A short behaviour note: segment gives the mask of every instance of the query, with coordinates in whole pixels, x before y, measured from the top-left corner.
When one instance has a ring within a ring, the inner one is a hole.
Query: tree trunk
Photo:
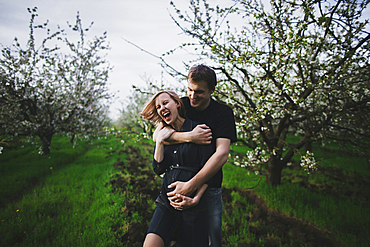
[[[266,180],[267,184],[274,186],[280,185],[281,181],[281,175],[283,167],[282,162],[277,158],[272,158],[267,162],[266,167],[267,174],[266,175]]]
[[[50,153],[51,139],[52,141],[53,132],[51,131],[46,132],[48,133],[43,133],[39,135],[40,140],[42,141],[43,146],[42,150],[44,155],[45,154],[49,154]]]
[[[303,148],[304,148],[305,154],[307,151],[312,152],[312,142],[310,141],[306,141]]]
[[[71,138],[70,139],[70,143],[74,144],[73,143],[75,138],[75,134],[72,134]]]

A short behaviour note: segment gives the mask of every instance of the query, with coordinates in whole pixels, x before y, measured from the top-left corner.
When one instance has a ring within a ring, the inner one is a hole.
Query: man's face
[[[191,78],[188,81],[188,98],[189,96],[191,106],[195,108],[196,110],[201,111],[207,108],[210,102],[210,98],[214,90],[210,90],[207,85],[206,81],[202,81],[194,83]]]

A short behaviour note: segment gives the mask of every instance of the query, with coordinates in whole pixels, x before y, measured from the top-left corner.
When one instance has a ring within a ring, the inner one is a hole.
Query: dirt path
[[[125,162],[119,160],[113,165],[119,171],[108,184],[112,185],[112,193],[120,193],[130,198],[122,208],[121,212],[127,219],[129,223],[125,225],[116,226],[113,230],[116,236],[122,244],[121,246],[141,246],[153,212],[153,206],[149,199],[155,200],[159,192],[161,182],[148,165],[152,161],[147,157],[143,157],[140,153],[140,149],[130,146],[125,146],[122,151],[129,155]],[[249,204],[255,205],[254,210],[251,216],[246,215],[248,222],[256,222],[259,224],[251,224],[247,226],[243,226],[237,221],[232,224],[228,223],[228,231],[233,232],[241,227],[247,227],[250,232],[254,233],[257,239],[261,238],[265,240],[265,246],[269,246],[274,247],[283,244],[286,246],[317,246],[336,247],[341,246],[339,242],[329,237],[328,233],[298,219],[280,214],[268,208],[264,200],[252,191],[238,188],[227,189],[223,187],[223,192],[224,210],[231,212],[237,207],[245,209],[247,205],[241,202],[234,203],[231,207],[232,198],[231,193],[235,192],[246,199]],[[262,246],[254,243],[241,243],[237,246]],[[279,238],[270,238],[271,231]],[[141,218],[140,223],[135,219]],[[228,246],[226,242],[223,246]],[[227,235],[227,232],[222,233]]]

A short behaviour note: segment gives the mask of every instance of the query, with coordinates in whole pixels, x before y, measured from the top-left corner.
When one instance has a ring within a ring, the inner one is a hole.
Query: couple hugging
[[[182,247],[199,246],[221,246],[222,204],[221,186],[222,180],[222,166],[226,163],[231,143],[236,141],[236,130],[233,112],[231,108],[212,99],[211,97],[217,83],[216,74],[212,69],[204,65],[197,65],[190,69],[187,77],[188,85],[188,97],[179,98],[177,94],[172,91],[162,91],[155,94],[142,111],[143,118],[153,122],[158,125],[153,137],[156,143],[152,163],[154,172],[159,175],[164,174],[161,191],[156,201],[156,207],[144,243],[144,247],[163,246],[171,246],[173,240]]]

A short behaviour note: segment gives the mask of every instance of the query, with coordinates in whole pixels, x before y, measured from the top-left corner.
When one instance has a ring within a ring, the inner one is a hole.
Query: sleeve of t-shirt
[[[230,139],[232,143],[233,142],[237,141],[236,128],[234,115],[232,109],[228,107],[226,107],[221,111],[219,113],[217,119],[217,127],[216,132],[213,137],[217,139],[218,138],[225,138]]]

